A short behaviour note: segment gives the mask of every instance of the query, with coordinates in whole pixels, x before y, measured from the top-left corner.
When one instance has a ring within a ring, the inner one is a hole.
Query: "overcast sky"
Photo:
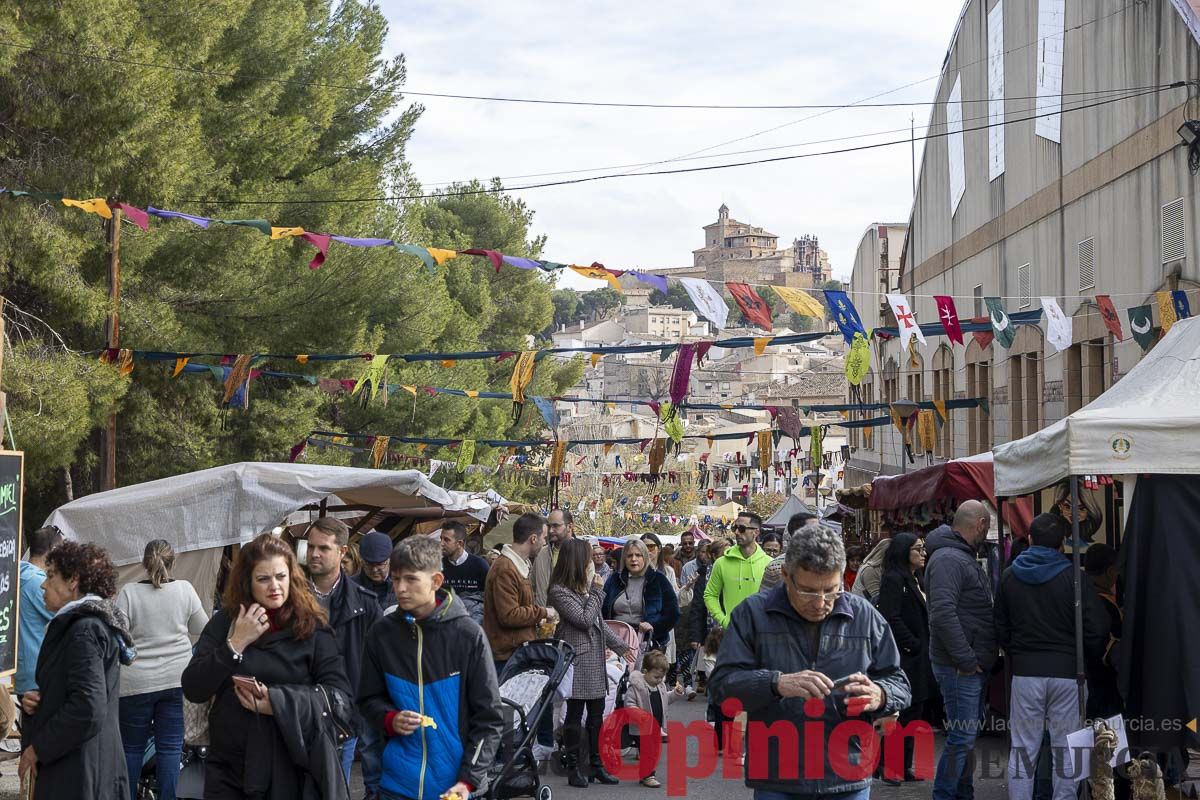
[[[409,90],[509,97],[620,102],[735,104],[845,104],[914,83],[871,102],[929,102],[963,0],[843,0],[839,2],[656,2],[633,5],[509,0],[502,2],[383,2],[391,26],[387,52],[407,56]],[[860,152],[681,175],[633,177],[516,192],[535,212],[535,232],[547,235],[546,259],[627,269],[692,264],[691,250],[703,245],[702,226],[715,221],[718,206],[728,204],[735,219],[766,227],[785,244],[804,234],[816,234],[830,255],[835,276],[848,279],[858,241],[871,223],[907,221],[911,204],[912,170],[909,144]],[[660,110],[546,106],[414,97],[426,107],[407,153],[426,190],[448,181],[499,176],[512,185],[598,174],[519,176],[666,161],[779,126],[786,127],[708,151],[704,155],[878,134],[868,137],[701,160],[677,161],[645,169],[668,169],[834,149],[906,137],[914,113],[918,137],[929,118],[930,106],[835,110]]]

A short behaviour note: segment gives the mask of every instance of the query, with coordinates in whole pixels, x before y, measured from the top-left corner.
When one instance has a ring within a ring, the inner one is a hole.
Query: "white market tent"
[[[211,597],[225,546],[247,542],[285,522],[294,511],[323,502],[391,509],[439,509],[487,520],[500,498],[444,490],[417,470],[380,470],[303,464],[243,462],[161,479],[86,496],[61,506],[50,515],[45,524],[58,526],[69,539],[95,543],[104,547],[120,570],[121,583],[138,578],[144,547],[151,539],[167,539],[178,555],[174,574],[192,582],[202,597]]]
[[[997,446],[994,450],[995,492],[1000,498],[1024,495],[1058,483],[1072,475],[1173,474],[1200,474],[1200,448],[1191,445],[1200,440],[1200,320],[1192,318],[1176,322],[1168,333],[1119,382],[1088,405],[1056,423],[1022,439]]]

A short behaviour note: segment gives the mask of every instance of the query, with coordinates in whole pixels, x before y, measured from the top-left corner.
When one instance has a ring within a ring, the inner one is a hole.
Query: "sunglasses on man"
[[[732,527],[732,530],[736,533],[743,533],[747,531],[758,531],[760,528],[753,526],[749,526],[737,524]]]

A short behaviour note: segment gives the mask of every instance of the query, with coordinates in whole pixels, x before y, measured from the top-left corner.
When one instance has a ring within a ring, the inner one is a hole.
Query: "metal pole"
[[[1079,525],[1079,492],[1078,477],[1073,475],[1069,477],[1070,485],[1072,540],[1072,555],[1074,574],[1075,630],[1076,657],[1079,728],[1084,727],[1086,716],[1086,678],[1084,660],[1082,592],[1081,555],[1081,541]]]
[[[105,326],[106,346],[111,349],[119,347],[120,262],[120,234],[122,211],[118,208],[115,197],[109,201],[113,216],[108,225],[108,239],[110,254],[108,274],[109,286],[109,308]],[[100,433],[100,460],[99,467],[100,491],[116,489],[116,415],[115,410],[108,418]]]

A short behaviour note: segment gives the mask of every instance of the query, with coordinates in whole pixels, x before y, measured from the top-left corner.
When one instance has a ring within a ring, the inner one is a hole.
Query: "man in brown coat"
[[[498,676],[515,649],[525,642],[538,638],[538,627],[541,621],[558,619],[555,610],[534,604],[531,577],[532,563],[545,542],[547,528],[545,519],[535,514],[527,513],[518,518],[513,528],[513,543],[503,546],[502,554],[490,568],[485,582],[483,628],[491,646]]]

